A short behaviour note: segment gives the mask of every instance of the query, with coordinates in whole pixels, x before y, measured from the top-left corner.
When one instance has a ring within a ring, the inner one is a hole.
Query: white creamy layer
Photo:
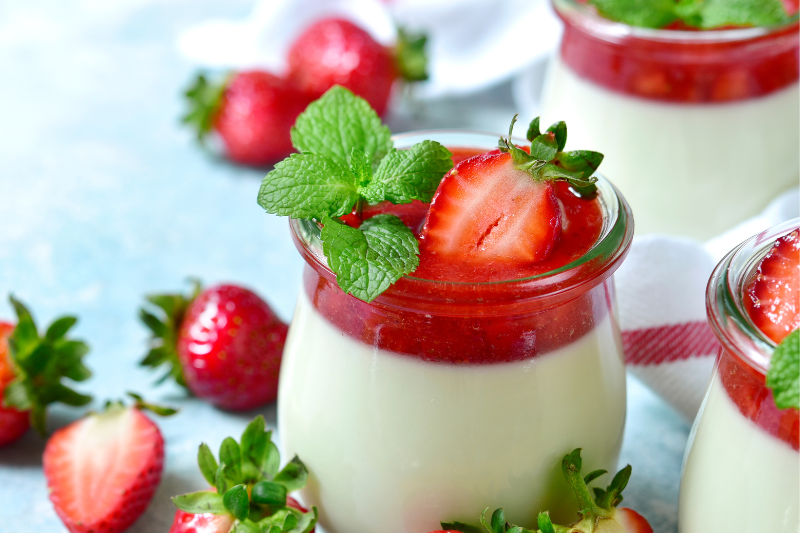
[[[568,124],[568,149],[590,149],[606,154],[599,171],[619,188],[632,207],[637,233],[662,233],[687,236],[706,240],[757,214],[779,193],[797,184],[800,179],[800,95],[797,84],[767,96],[729,103],[711,104],[663,103],[614,92],[579,77],[557,57],[550,67],[543,95],[542,125],[546,126],[562,119]]]
[[[679,529],[681,533],[705,533],[714,532],[737,533],[797,533],[800,529],[800,454],[785,442],[771,435],[743,416],[722,386],[719,376],[715,373],[702,408],[689,439],[682,476],[679,506]]]
[[[285,348],[280,379],[279,402],[279,429],[285,455],[297,454],[308,466],[312,476],[302,495],[305,502],[320,507],[322,526],[330,533],[419,533],[438,529],[440,520],[476,521],[483,508],[504,506],[510,520],[533,526],[537,512],[549,508],[561,523],[572,520],[577,507],[563,504],[572,501],[559,467],[562,456],[576,447],[583,447],[584,471],[601,468],[613,471],[617,464],[625,418],[625,374],[618,329],[608,317],[574,344],[526,361],[491,365],[461,366],[430,363],[368,346],[341,333],[315,310],[302,289]]]

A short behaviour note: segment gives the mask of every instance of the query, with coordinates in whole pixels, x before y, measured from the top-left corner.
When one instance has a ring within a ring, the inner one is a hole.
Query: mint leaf
[[[676,7],[676,13],[689,25],[705,29],[731,25],[738,26],[766,26],[780,23],[786,19],[787,15],[780,0],[681,0]]]
[[[369,155],[363,150],[359,148],[352,148],[350,156],[350,169],[355,178],[355,182],[359,187],[367,185],[372,178],[373,173],[372,162]]]
[[[766,376],[766,385],[772,390],[776,405],[779,409],[794,408],[800,408],[800,330],[795,330],[786,337],[778,346],[773,353],[769,369]]]
[[[589,0],[590,4],[595,6],[600,14],[606,18],[633,26],[652,28],[661,28],[677,20],[675,0]]]
[[[209,513],[217,515],[229,514],[223,502],[223,496],[219,493],[208,491],[200,491],[196,492],[172,497],[172,500],[176,507],[188,513],[195,514]]]
[[[383,125],[380,118],[366,101],[341,86],[334,86],[318,100],[310,104],[298,118],[291,130],[292,142],[297,151],[330,157],[347,166],[353,148],[361,149],[368,155],[374,166],[393,146],[390,129]]]
[[[452,154],[447,148],[435,141],[425,140],[406,150],[392,149],[383,159],[366,187],[359,188],[359,193],[370,203],[377,203],[387,199],[394,204],[408,203],[415,199],[426,203],[430,202],[444,174],[453,167]]]
[[[330,268],[337,276],[337,281],[342,290],[366,302],[371,301],[404,275],[409,274],[418,267],[418,242],[409,228],[405,226],[399,218],[393,215],[378,215],[363,222],[359,229],[352,228],[330,218],[324,219],[322,232],[323,250]]]
[[[327,216],[336,217],[349,213],[359,197],[356,188],[354,175],[347,166],[330,157],[316,154],[294,154],[280,163],[263,179],[258,195],[258,202],[268,213],[299,218],[320,220]]]

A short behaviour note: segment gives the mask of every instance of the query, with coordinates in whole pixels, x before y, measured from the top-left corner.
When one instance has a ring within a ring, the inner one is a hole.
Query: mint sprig
[[[649,28],[662,28],[676,21],[680,20],[688,26],[703,29],[708,29],[726,26],[767,26],[786,22],[789,18],[780,0],[605,0],[589,0],[590,4],[595,6],[600,14],[606,18],[633,26]]]
[[[776,406],[781,409],[791,408],[800,409],[800,330],[795,330],[782,340],[773,353],[766,377],[766,385],[772,390]]]
[[[395,215],[379,215],[364,221],[357,229],[341,223],[337,218],[361,209],[364,205],[387,201],[400,205],[415,200],[430,202],[442,178],[453,166],[451,153],[438,142],[426,140],[406,150],[394,149],[390,132],[366,101],[337,85],[307,108],[299,117],[292,131],[292,143],[299,151],[277,165],[263,180],[257,201],[268,213],[315,221],[322,225],[323,251],[340,287],[346,292],[364,301],[371,301],[399,279],[417,269],[419,252],[418,243],[412,232]]]

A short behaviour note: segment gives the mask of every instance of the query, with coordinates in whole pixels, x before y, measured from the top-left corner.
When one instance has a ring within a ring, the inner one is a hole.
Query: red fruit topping
[[[251,291],[232,285],[223,285],[204,290],[187,308],[179,330],[176,348],[187,385],[194,394],[224,409],[245,410],[276,400],[281,358],[288,326],[279,319],[264,301]]]
[[[762,332],[776,343],[780,343],[784,337],[794,330],[800,328],[800,230],[796,230],[776,240],[772,248],[762,259],[758,266],[756,274],[749,283],[746,292],[745,305],[752,321]]]
[[[644,517],[635,511],[629,508],[617,508],[614,518],[624,533],[653,533],[653,529]],[[598,529],[597,532],[607,531],[610,533],[620,531],[613,528],[613,524],[609,524],[608,530]]]
[[[288,156],[293,150],[290,135],[290,130],[298,116],[313,99],[283,79],[267,72],[254,70],[234,74],[224,91],[213,125],[222,138],[228,157],[237,162],[250,165],[264,165],[278,161]]]
[[[553,248],[561,232],[561,211],[551,182],[535,181],[529,174],[514,167],[510,153],[481,155],[462,161],[443,178],[432,201],[420,238],[420,267],[414,275],[418,277],[456,281],[481,281],[508,279],[511,272],[527,267],[546,258]]]
[[[796,22],[782,30],[749,39],[713,41],[707,38],[694,40],[676,40],[650,39],[628,36],[612,39],[602,38],[593,31],[593,15],[575,16],[570,12],[558,13],[566,24],[560,52],[561,59],[579,76],[610,90],[650,99],[674,102],[727,102],[767,95],[796,83],[800,74],[798,63],[798,26]],[[687,29],[676,24],[672,29]],[[704,31],[704,38],[714,32]]]
[[[164,457],[164,441],[156,425],[138,409],[124,407],[120,404],[111,404],[104,413],[90,415],[55,432],[46,445],[43,460],[43,466],[51,500],[58,515],[71,533],[107,533],[123,531],[136,521],[148,505],[160,481]]]
[[[307,28],[293,43],[288,54],[289,78],[301,89],[316,99],[336,84],[343,86],[365,99],[380,116],[385,114],[392,86],[398,72],[392,52],[374,40],[367,32],[350,22],[342,19],[331,18],[321,20]]]

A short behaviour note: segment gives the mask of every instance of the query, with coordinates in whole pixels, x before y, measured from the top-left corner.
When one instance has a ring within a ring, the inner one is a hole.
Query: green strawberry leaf
[[[254,503],[265,505],[272,505],[285,506],[287,499],[287,488],[280,483],[267,481],[260,481],[253,486],[251,494],[251,498]]]
[[[397,43],[395,47],[395,56],[398,69],[402,78],[407,81],[423,81],[428,79],[428,74],[427,70],[428,62],[426,52],[427,36],[423,34],[416,34],[410,33],[402,27],[398,29],[398,36]]]
[[[15,379],[7,386],[3,395],[2,405],[24,411],[29,411],[30,425],[44,436],[46,429],[46,408],[49,404],[58,402],[73,406],[83,406],[91,401],[91,396],[79,393],[62,383],[62,379],[66,378],[76,382],[84,381],[92,375],[89,369],[83,364],[82,359],[90,350],[84,342],[67,338],[67,334],[78,320],[72,316],[60,317],[50,324],[44,335],[40,336],[32,315],[24,305],[12,296],[8,297],[17,314],[17,325],[8,338],[9,353],[16,375]]]
[[[220,83],[211,83],[204,74],[198,74],[193,83],[184,93],[190,110],[182,118],[182,122],[194,128],[198,141],[202,142],[207,134],[211,132],[213,124],[220,107],[221,100],[228,83],[227,77]]]
[[[485,533],[482,529],[476,526],[456,521],[452,522],[442,522],[440,523],[442,530],[457,531],[464,533]]]
[[[394,204],[404,204],[416,199],[426,203],[430,202],[443,176],[453,167],[452,154],[447,148],[434,141],[426,140],[416,144],[406,151],[393,149],[383,158],[367,186],[359,188],[359,193],[370,203],[374,204],[387,199]]]
[[[545,133],[535,138],[531,143],[530,156],[538,160],[549,161],[553,159],[558,152],[558,144],[554,136]]]
[[[291,461],[274,477],[274,481],[282,485],[290,492],[301,489],[306,484],[308,476],[308,472],[306,467],[302,461],[295,455]]]
[[[265,430],[265,422],[263,416],[259,415],[252,421],[248,425],[243,433],[240,441],[241,445],[242,467],[243,481],[246,483],[252,483],[261,478],[265,463],[267,458],[268,446],[270,442],[271,433]]]
[[[231,437],[226,437],[223,441],[220,447],[219,456],[220,460],[220,464],[225,464],[224,474],[230,485],[236,485],[242,483],[241,454],[239,444]]]
[[[283,532],[294,530],[297,526],[299,521],[297,516],[290,508],[285,508],[277,511],[269,517],[264,518],[258,522],[263,531],[265,526],[276,526]]]
[[[541,533],[555,533],[555,530],[551,520],[548,512],[541,512],[538,514],[537,521],[538,527]]]
[[[392,148],[391,133],[367,102],[341,86],[334,86],[318,100],[310,104],[298,118],[291,132],[292,143],[298,151],[331,158],[348,168],[350,155],[353,148],[361,149],[367,154],[374,165]]]
[[[328,261],[328,265],[337,276],[337,281],[342,290],[364,301],[370,302],[401,277],[414,271],[419,264],[418,253],[418,242],[411,231],[398,217],[391,215],[378,215],[363,222],[359,229],[352,228],[330,218],[324,219],[322,233],[323,251]]]
[[[557,151],[559,152],[563,151],[566,143],[567,137],[567,129],[565,121],[560,121],[555,123],[548,128],[547,133],[553,134],[557,144]]]
[[[601,470],[595,470],[591,472],[584,477],[584,481],[587,485],[599,477],[607,473],[607,470],[599,469]]]
[[[197,461],[198,461],[198,465],[203,476],[210,485],[214,486],[216,482],[216,474],[219,467],[213,454],[207,444],[203,443],[199,446]]]
[[[292,531],[291,533],[309,533],[315,526],[318,520],[318,509],[313,505],[309,512],[303,513],[301,511],[290,508],[289,509],[298,519],[298,523]]]
[[[256,524],[249,520],[239,521],[237,520],[230,531],[233,533],[261,533],[263,530]]]
[[[241,484],[228,489],[223,496],[223,503],[226,509],[235,517],[239,520],[244,520],[249,516],[250,504],[247,489],[245,485]]]
[[[207,491],[200,491],[198,492],[190,493],[177,496],[171,498],[176,507],[188,513],[197,514],[208,513],[218,515],[228,514],[228,511],[223,501],[223,496],[217,492]]]
[[[356,187],[356,178],[345,162],[341,162],[327,155],[305,153],[292,155],[278,164],[263,180],[258,195],[258,204],[271,214],[299,218],[320,220],[326,216],[335,217],[349,213],[359,197]]]
[[[793,408],[800,409],[800,330],[796,330],[786,336],[774,351],[766,377],[766,384],[772,391],[776,406],[781,409]]]
[[[214,485],[216,489],[218,494],[224,494],[228,489],[230,485],[226,476],[226,466],[224,462],[220,462],[220,463],[215,474],[215,481]]]
[[[533,141],[537,137],[541,135],[540,126],[540,117],[535,117],[531,122],[527,131],[526,137],[528,141]],[[509,137],[512,135],[509,133]]]

